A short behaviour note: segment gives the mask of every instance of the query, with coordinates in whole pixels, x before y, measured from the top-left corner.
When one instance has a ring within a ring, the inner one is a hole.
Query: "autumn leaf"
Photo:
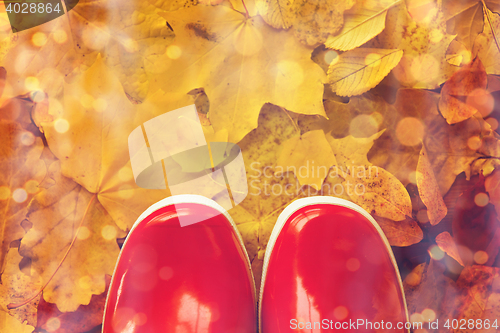
[[[101,325],[103,316],[107,293],[111,279],[111,276],[106,276],[106,291],[99,295],[92,296],[90,303],[87,305],[80,305],[77,311],[73,312],[60,312],[55,304],[49,303],[42,299],[40,301],[38,308],[37,330],[53,331],[56,326],[59,333],[70,333],[93,332],[91,329]]]
[[[429,263],[424,263],[414,268],[404,281],[404,287],[406,299],[408,306],[408,312],[414,314],[421,314],[426,308],[434,311],[436,318],[441,318],[442,312],[442,305],[447,296],[452,297],[455,295],[451,292],[455,290],[455,282],[444,274],[446,267],[442,262],[431,259]],[[416,318],[415,322],[423,322],[420,316]]]
[[[366,155],[373,145],[373,141],[383,133],[378,133],[368,138],[355,138],[351,136],[340,139],[335,139],[328,135],[327,138],[331,145],[340,169],[337,173],[345,180],[342,184],[346,190],[352,201],[359,205],[372,214],[385,218],[397,221],[405,220],[407,216],[411,216],[411,203],[410,196],[401,182],[387,171],[369,163]]]
[[[418,21],[410,16],[405,5],[402,3],[389,10],[387,17],[385,30],[374,39],[368,43],[369,47],[392,49],[399,49],[403,51],[404,55],[398,65],[394,68],[393,75],[388,78],[388,84],[421,89],[435,89],[452,75],[456,68],[448,63],[446,59],[446,53],[449,45],[456,36],[446,33],[446,22],[439,6],[426,11],[424,17]]]
[[[498,137],[481,118],[471,118],[451,126],[446,121],[439,113],[437,107],[439,95],[432,92],[409,89],[400,89],[397,93],[394,106],[399,112],[382,137],[376,141],[374,146],[368,155],[370,162],[387,170],[402,181],[404,185],[415,181],[414,175],[417,165],[422,141],[425,146],[438,184],[442,195],[447,193],[459,173],[466,172],[467,178],[484,171],[485,175],[492,172],[492,165],[496,165],[499,141]]]
[[[29,201],[39,190],[38,186],[44,178],[46,173],[46,168],[43,162],[40,158],[43,150],[43,146],[42,139],[33,135],[33,133],[22,128],[18,123],[2,120],[0,121],[0,160],[0,236],[2,240],[2,245],[0,249],[0,268],[3,272],[4,263],[4,259],[11,242],[24,236],[26,231],[20,226],[24,218]],[[7,111],[4,107],[3,112]]]
[[[405,220],[409,216],[411,216],[411,202],[409,194],[399,180],[382,168],[364,166],[363,169],[359,168],[355,173],[350,174],[345,177],[346,181],[343,183],[346,188],[350,188],[349,183],[353,185],[353,189],[350,195],[352,201],[359,205],[372,214],[375,215],[397,221]]]
[[[154,71],[161,70],[162,66],[149,64],[150,59],[155,59],[164,54],[169,41],[173,36],[164,19],[159,16],[154,6],[144,1],[134,1],[122,2],[101,0],[97,1],[80,0],[77,5],[65,15],[47,23],[12,35],[10,49],[2,60],[2,64],[6,67],[8,73],[15,74],[10,76],[8,82],[13,88],[15,96],[31,90],[41,89],[56,94],[67,76],[77,74],[88,68],[95,60],[98,52],[103,52],[107,63],[115,70],[127,93],[138,100],[144,99],[149,89],[149,75]],[[25,81],[30,77],[37,78],[37,81]],[[32,82],[27,87],[25,82]]]
[[[305,133],[304,135],[292,138],[283,143],[283,149],[278,159],[276,169],[279,174],[289,170],[293,171],[298,180],[301,185],[309,185],[318,190],[320,189],[324,180],[328,174],[328,171],[332,165],[336,164],[335,156],[332,151],[323,131],[318,130]]]
[[[34,327],[25,323],[21,323],[11,316],[5,311],[1,309],[0,310],[0,326],[4,329],[8,329],[10,333],[11,332],[22,333],[29,333],[33,332],[34,328]]]
[[[287,173],[277,176],[275,172],[276,163],[281,152],[283,143],[292,138],[297,136],[297,130],[292,119],[296,117],[293,113],[288,114],[279,107],[269,104],[265,104],[260,113],[258,127],[246,135],[238,144],[242,150],[243,158],[245,162],[249,192],[246,198],[238,205],[229,211],[241,234],[248,252],[254,271],[254,275],[257,279],[261,274],[262,265],[257,262],[262,262],[267,243],[275,223],[282,210],[292,201],[297,198],[306,196],[307,192],[302,189],[293,173]]]
[[[484,67],[479,59],[475,58],[471,63],[464,66],[459,70],[453,74],[443,87],[441,91],[441,97],[439,103],[439,110],[449,124],[453,124],[465,120],[469,118],[478,111],[469,98],[477,99],[483,96],[486,97],[487,77]]]
[[[11,248],[7,254],[6,259],[6,266],[2,276],[2,282],[0,286],[0,304],[6,305],[13,303],[19,303],[24,301],[37,294],[42,285],[38,275],[34,272],[26,261],[23,262],[23,258],[19,253],[17,248]],[[17,319],[18,323],[25,323],[30,326],[36,326],[37,320],[36,314],[40,296],[36,298],[21,308],[7,310],[9,315]],[[0,322],[0,329],[2,327]],[[14,329],[12,332],[16,332]]]
[[[424,145],[420,153],[416,171],[416,182],[418,187],[420,198],[427,208],[427,212],[431,225],[437,225],[447,214],[447,208],[444,202],[436,179],[433,171],[431,162],[429,160],[428,154]]]
[[[467,50],[472,50],[475,39],[483,30],[484,21],[483,8],[480,1],[465,2],[459,1],[445,1],[443,5],[445,16],[448,22],[448,26],[452,26],[452,33],[457,35],[455,40],[463,44]],[[472,6],[464,9],[460,5],[466,5],[471,3],[476,3]]]
[[[46,301],[56,304],[61,311],[75,311],[80,304],[89,304],[92,295],[102,294],[105,289],[105,274],[111,275],[119,252],[116,238],[122,235],[111,217],[99,202],[93,199],[95,196],[76,183],[60,174],[60,162],[54,162],[51,166],[50,171],[55,181],[55,185],[42,191],[36,195],[30,204],[27,216],[27,220],[32,223],[32,227],[22,239],[20,250],[22,256],[31,260],[33,269],[44,283],[50,282],[44,290],[43,296]],[[63,255],[70,249],[68,256]],[[76,236],[76,242],[71,243]]]
[[[330,136],[327,136],[328,141],[331,145],[338,163],[340,167],[341,165],[347,172],[347,168],[351,166],[364,165],[369,165],[367,154],[373,145],[375,140],[379,138],[385,131],[380,131],[367,138],[359,138],[349,135],[343,138],[337,139]]]
[[[344,53],[340,55],[338,61],[332,62],[328,70],[328,79],[333,91],[340,96],[347,96],[358,95],[365,92],[374,87],[400,62],[403,52],[398,49],[384,49],[358,48]]]
[[[162,14],[175,31],[177,37],[171,47],[176,47],[180,50],[179,57],[172,61],[168,70],[155,78],[155,85],[164,91],[169,101],[176,101],[182,98],[193,89],[203,87],[210,101],[210,120],[215,130],[228,129],[230,142],[237,142],[253,129],[257,127],[258,114],[263,105],[268,102],[282,107],[296,113],[325,115],[322,103],[324,73],[319,66],[310,59],[311,50],[300,44],[287,31],[278,31],[268,26],[258,17],[246,19],[244,15],[222,6],[210,7],[198,6]]]
[[[146,0],[150,3],[156,7],[163,10],[168,11],[173,11],[186,7],[190,7],[198,4],[198,1],[194,0]],[[204,3],[201,0],[200,3]]]
[[[298,121],[298,125],[302,132],[319,129],[322,129],[325,133],[329,133],[335,138],[342,138],[351,135],[358,138],[369,137],[377,133],[381,129],[392,124],[393,120],[397,115],[396,109],[377,94],[368,92],[358,96],[351,97],[347,103],[338,100],[338,96],[330,97],[325,92],[324,101],[325,109],[328,119],[319,116],[313,117],[300,115]],[[327,92],[333,95],[328,88]]]
[[[451,320],[456,319],[460,321],[465,319],[466,321],[470,319],[475,320],[481,319],[482,323],[487,320],[492,324],[500,315],[500,310],[499,306],[500,292],[498,281],[499,275],[499,268],[495,267],[477,266],[472,266],[464,268],[456,282],[458,292],[456,298],[448,297],[448,302],[443,307],[448,311],[443,315],[442,320],[450,319]]]
[[[257,0],[257,7],[260,14],[266,22],[273,27],[279,29],[288,29],[293,25],[296,15],[294,12],[293,2],[286,0]]]
[[[417,222],[412,219],[408,218],[402,221],[395,221],[385,218],[375,216],[375,219],[384,232],[391,246],[399,246],[401,247],[408,246],[419,243],[423,238],[423,232]]]
[[[485,19],[483,32],[476,37],[473,48],[472,53],[477,55],[481,60],[488,74],[500,74],[500,66],[497,60],[500,54],[500,44],[498,33],[500,30],[500,16],[498,13],[494,13],[487,8],[484,9]]]
[[[337,1],[329,0],[301,0],[297,1],[281,0],[257,0],[257,7],[259,12],[265,21],[274,28],[283,29],[287,29],[293,26],[293,31],[295,35],[302,43],[314,46],[324,42],[329,35],[335,33],[342,27],[344,11],[352,7],[356,1],[348,0]]]
[[[145,121],[169,110],[160,92],[152,96],[139,105],[132,104],[125,94],[119,81],[104,64],[102,59],[98,58],[92,67],[79,76],[72,84],[65,84],[63,100],[49,98],[49,114],[53,116],[53,121],[41,123],[48,145],[56,157],[60,159],[63,175],[72,179],[91,193],[97,193],[97,198],[119,227],[123,230],[129,229],[138,217],[148,206],[171,194],[167,191],[142,189],[135,184],[130,163],[128,144],[128,135]],[[184,102],[189,105],[189,97],[186,93]]]
[[[348,51],[360,46],[373,38],[383,31],[385,24],[386,16],[389,9],[401,1],[380,1],[374,2],[366,0],[364,1],[359,1],[350,9],[344,13],[344,23],[341,30],[338,33],[330,35],[325,42],[326,47],[342,51]]]
[[[459,251],[455,242],[449,232],[444,232],[436,236],[436,242],[440,249],[447,254],[452,258],[456,260],[460,265],[465,266],[465,265],[460,257]]]

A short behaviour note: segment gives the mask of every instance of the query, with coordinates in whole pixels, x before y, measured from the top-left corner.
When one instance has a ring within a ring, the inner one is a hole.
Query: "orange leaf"
[[[425,147],[422,147],[417,166],[416,180],[419,192],[422,202],[426,205],[429,218],[431,224],[434,225],[438,224],[447,214],[447,208],[443,199],[430,162]]]
[[[374,217],[384,232],[389,242],[393,246],[409,246],[420,242],[423,238],[423,233],[417,222],[409,218],[405,220],[401,221],[395,221],[377,216]]]
[[[439,104],[439,108],[442,114],[449,124],[460,122],[469,118],[478,111],[466,97],[472,96],[476,99],[481,96],[487,94],[486,89],[488,80],[485,69],[479,58],[475,58],[471,63],[464,66],[452,75],[442,88]]]
[[[460,265],[465,266],[459,254],[458,248],[457,245],[453,239],[449,232],[444,232],[436,236],[436,242],[440,249],[442,250],[452,258],[456,260]]]

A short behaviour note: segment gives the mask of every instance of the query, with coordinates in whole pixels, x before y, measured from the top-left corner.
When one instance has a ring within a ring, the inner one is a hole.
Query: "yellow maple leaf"
[[[92,295],[100,294],[105,291],[105,274],[111,275],[119,252],[119,248],[116,242],[116,238],[123,237],[125,233],[119,231],[112,218],[98,201],[92,198],[96,196],[73,181],[61,175],[60,170],[60,161],[51,164],[50,169],[51,177],[55,180],[55,184],[36,195],[30,205],[27,217],[28,221],[32,223],[32,227],[22,239],[19,253],[24,257],[31,259],[33,269],[44,283],[49,282],[42,293],[45,300],[52,303],[56,303],[60,311],[75,311],[80,304],[89,304]],[[71,243],[76,236],[75,244]],[[61,266],[58,264],[64,259]]]
[[[293,36],[285,31],[278,31],[265,24],[260,17],[246,18],[243,14],[222,6],[211,7],[198,6],[162,14],[175,31],[176,39],[169,49],[176,54],[176,59],[172,59],[168,70],[154,79],[155,86],[162,89],[171,101],[177,100],[195,88],[203,88],[210,100],[210,120],[216,132],[224,128],[229,131],[229,141],[237,142],[253,129],[257,127],[258,114],[262,106],[267,102],[278,105],[296,113],[325,115],[322,100],[325,75],[321,68],[310,59],[311,50],[297,42]]]
[[[136,1],[118,2],[110,0],[80,0],[76,6],[65,15],[42,25],[10,35],[9,50],[2,59],[1,63],[9,72],[8,82],[13,87],[14,95],[19,95],[31,90],[41,89],[54,96],[62,86],[64,80],[86,69],[95,61],[97,52],[103,53],[109,66],[113,67],[129,95],[139,100],[144,99],[148,91],[151,60],[161,60],[169,41],[171,41],[173,34],[165,24],[165,20],[155,13],[159,10],[145,1]],[[153,70],[161,70],[161,66],[157,64]]]
[[[294,173],[301,185],[310,185],[317,190],[321,189],[324,179],[328,176],[328,171],[332,165],[336,164],[335,156],[332,151],[323,131],[321,130],[316,130],[305,133],[301,136],[294,137],[286,141],[283,145],[283,149],[278,159],[275,173],[279,174],[290,171]]]
[[[49,146],[57,158],[61,160],[63,176],[71,178],[91,193],[97,193],[97,198],[121,229],[126,230],[131,227],[137,217],[148,207],[162,198],[170,195],[169,191],[141,189],[135,184],[131,166],[128,145],[128,137],[133,130],[147,120],[171,110],[172,103],[166,104],[160,92],[147,99],[141,104],[132,104],[125,94],[119,81],[104,64],[102,59],[98,58],[92,67],[76,78],[72,84],[65,84],[63,100],[49,98],[49,114],[53,116],[53,121],[40,123]],[[186,93],[184,103],[178,107],[189,104],[189,97]]]

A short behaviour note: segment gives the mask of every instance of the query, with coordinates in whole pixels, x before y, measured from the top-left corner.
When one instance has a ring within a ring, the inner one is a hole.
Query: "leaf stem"
[[[244,8],[246,12],[246,18],[249,18],[250,16],[250,15],[244,0],[241,0]]]
[[[11,303],[7,305],[7,309],[14,309],[25,305],[29,303],[41,294],[43,291],[51,281],[57,272],[68,255],[76,240],[80,229],[83,223],[91,205],[95,198],[96,198],[97,194],[94,194],[90,200],[83,215],[79,225],[73,238],[66,252],[52,275],[42,288],[38,292],[38,293],[26,300],[20,303]]]

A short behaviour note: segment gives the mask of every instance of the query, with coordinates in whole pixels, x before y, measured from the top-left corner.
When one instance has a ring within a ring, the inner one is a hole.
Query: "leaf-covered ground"
[[[338,196],[362,206],[377,220],[393,247],[403,279],[411,321],[500,319],[500,135],[500,7],[496,1],[412,0],[243,0],[82,0],[67,14],[39,26],[19,32],[12,32],[3,3],[0,7],[0,323],[0,332],[99,332],[107,288],[123,239],[138,216],[150,205],[171,194],[168,190],[145,190],[135,184],[128,153],[128,136],[135,127],[164,112],[195,103],[208,141],[231,141],[241,146],[250,194],[230,212],[244,239],[258,285],[266,246],[277,216],[294,199],[314,195]]]

